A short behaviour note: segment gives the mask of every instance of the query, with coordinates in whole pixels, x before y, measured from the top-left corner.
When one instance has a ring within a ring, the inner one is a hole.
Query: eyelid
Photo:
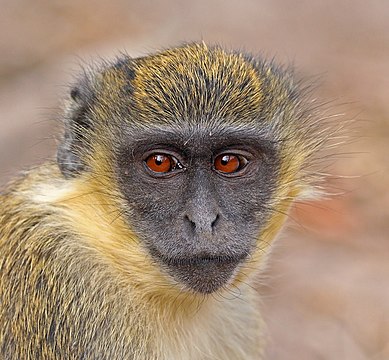
[[[256,152],[248,150],[239,148],[227,148],[220,151],[216,152],[214,158],[215,158],[221,155],[230,155],[241,156],[247,158],[248,160],[252,160],[255,156],[254,153]]]
[[[141,157],[142,161],[145,161],[149,156],[154,155],[159,155],[157,154],[165,155],[169,156],[177,160],[180,164],[184,165],[184,161],[182,157],[177,152],[162,148],[154,148],[144,152]]]

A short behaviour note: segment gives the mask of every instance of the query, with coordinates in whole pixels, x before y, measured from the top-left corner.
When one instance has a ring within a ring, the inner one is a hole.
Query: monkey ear
[[[93,102],[93,92],[89,82],[86,78],[70,90],[70,102],[67,104],[64,116],[64,135],[58,147],[57,156],[58,165],[61,171],[66,178],[70,178],[76,176],[86,169],[86,165],[83,158],[89,146],[90,131],[92,127],[92,123],[89,117],[91,105]]]

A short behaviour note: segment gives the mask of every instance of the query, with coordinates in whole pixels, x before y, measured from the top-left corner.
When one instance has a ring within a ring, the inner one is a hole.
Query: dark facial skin
[[[269,212],[267,205],[275,186],[278,163],[274,144],[251,130],[237,129],[213,123],[213,129],[203,125],[183,128],[170,126],[151,128],[147,130],[129,129],[127,137],[122,135],[120,155],[117,160],[117,169],[121,189],[128,205],[128,220],[153,258],[176,281],[187,289],[201,293],[213,293],[229,283],[240,264],[248,260],[256,245],[257,240]],[[155,161],[162,163],[161,168],[156,167]]]

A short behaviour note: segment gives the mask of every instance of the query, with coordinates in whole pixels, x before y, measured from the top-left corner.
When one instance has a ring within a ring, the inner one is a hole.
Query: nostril
[[[194,223],[186,214],[185,217],[185,218],[189,224],[190,227],[193,232],[195,231],[196,227],[195,221]]]
[[[214,221],[212,222],[211,226],[214,227],[218,221],[219,219],[219,214],[217,214]]]
[[[211,225],[212,231],[213,231],[216,225],[219,220],[220,217],[219,214],[217,214],[214,220]]]

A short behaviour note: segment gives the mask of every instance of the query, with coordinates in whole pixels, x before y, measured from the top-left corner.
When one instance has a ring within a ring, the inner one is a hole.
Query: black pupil
[[[223,156],[221,160],[221,164],[224,166],[226,166],[230,160],[230,156],[228,155],[224,155],[226,156]]]
[[[162,165],[165,159],[165,156],[163,155],[156,155],[155,157],[155,161],[156,165],[160,166],[161,165]]]

